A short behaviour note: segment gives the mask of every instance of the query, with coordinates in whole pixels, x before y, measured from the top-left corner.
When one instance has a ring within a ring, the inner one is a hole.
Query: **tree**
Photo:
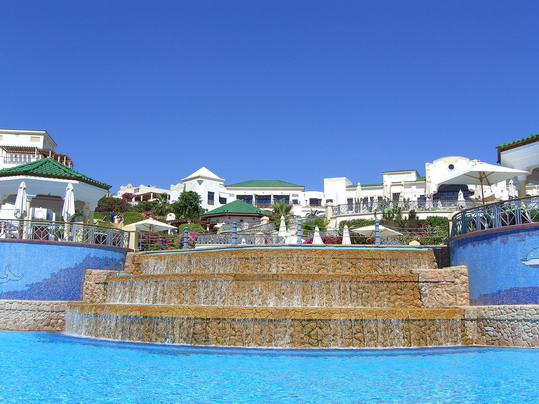
[[[270,214],[270,218],[273,220],[275,229],[278,229],[281,221],[281,217],[284,217],[287,227],[289,223],[289,218],[292,216],[291,213],[293,206],[294,205],[288,204],[284,201],[274,201],[273,209]]]
[[[154,209],[152,212],[159,216],[163,216],[170,212],[170,204],[168,200],[168,194],[166,193],[162,193],[158,195],[157,194],[156,203]]]
[[[109,212],[122,213],[127,211],[130,207],[126,200],[118,198],[105,196],[98,201],[98,205],[94,211],[101,212]]]
[[[198,219],[203,212],[204,214],[204,209],[202,209],[200,205],[202,201],[200,195],[193,191],[188,191],[181,193],[179,199],[169,205],[171,212],[175,214],[177,219],[181,218],[194,219]]]
[[[303,231],[306,232],[314,232],[317,225],[320,231],[325,231],[326,229],[327,224],[325,220],[322,218],[318,217],[307,221],[303,222],[302,227]]]
[[[273,205],[273,209],[271,213],[271,218],[274,220],[279,220],[283,215],[285,219],[287,219],[291,216],[291,212],[294,205],[288,204],[284,201],[275,201]]]

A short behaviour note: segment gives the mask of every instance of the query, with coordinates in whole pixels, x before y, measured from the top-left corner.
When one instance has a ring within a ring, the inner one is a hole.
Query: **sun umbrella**
[[[73,189],[73,185],[69,182],[66,188],[66,193],[64,198],[64,202],[62,210],[62,216],[66,222],[70,220],[71,218],[75,213],[75,201]]]
[[[457,203],[458,203],[459,208],[463,208],[465,209],[467,207],[465,199],[463,193],[462,189],[460,190],[459,190]]]
[[[400,209],[404,209],[405,207],[404,195],[402,191],[399,196],[399,199],[398,206]]]
[[[280,221],[279,229],[278,232],[278,236],[281,237],[285,238],[287,235],[287,231],[286,224],[284,216],[281,216]]]
[[[514,198],[518,197],[518,192],[514,183],[513,179],[512,178],[509,182],[508,187],[508,194],[509,198]]]
[[[351,231],[365,236],[369,238],[374,237],[375,235],[375,225],[369,225],[371,226],[367,226],[353,229]],[[402,233],[400,233],[394,230],[388,228],[382,225],[378,225],[381,238],[382,237],[386,237],[402,235]]]
[[[427,195],[425,203],[425,210],[431,210],[433,207],[433,196],[431,195]]]
[[[359,203],[362,197],[362,188],[360,182],[358,182],[357,185],[355,195],[356,201]]]
[[[20,219],[26,215],[27,205],[27,200],[26,185],[24,181],[22,181],[19,186],[15,202],[15,206],[14,215],[17,219]]]
[[[315,230],[312,244],[315,245],[323,245],[324,243],[320,235],[319,227],[317,226],[316,225]]]
[[[455,184],[459,185],[463,184],[472,185],[479,185],[481,188],[481,198],[484,204],[484,186],[487,185],[489,186],[521,175],[525,175],[530,174],[526,171],[518,170],[502,166],[499,166],[477,161],[472,165],[461,171],[441,181],[440,184]]]
[[[135,228],[142,231],[157,232],[169,230],[176,229],[176,227],[153,219],[147,219],[138,222],[132,223]]]
[[[378,197],[373,197],[372,203],[371,205],[371,209],[372,211],[376,211],[379,210],[379,202]]]
[[[418,199],[416,195],[417,194],[412,194],[410,198],[410,210],[417,210],[418,208]]]
[[[342,245],[351,245],[351,240],[350,238],[349,229],[347,225],[345,225],[343,229]]]

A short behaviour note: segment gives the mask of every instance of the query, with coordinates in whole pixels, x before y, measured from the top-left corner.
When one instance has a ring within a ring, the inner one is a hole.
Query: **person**
[[[110,214],[110,222],[113,223],[114,223],[115,214],[116,213],[112,212]]]

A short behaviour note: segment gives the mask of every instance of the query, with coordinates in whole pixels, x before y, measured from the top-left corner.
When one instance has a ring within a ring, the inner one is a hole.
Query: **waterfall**
[[[432,250],[380,249],[318,249],[300,248],[286,249],[251,248],[214,251],[193,251],[138,256],[133,276],[109,276],[106,282],[107,300],[102,304],[71,304],[66,317],[66,332],[73,335],[121,340],[178,344],[230,346],[322,348],[443,346],[461,344],[463,312],[456,309],[431,309],[422,306],[417,275],[410,274],[410,269],[432,267],[436,264]]]

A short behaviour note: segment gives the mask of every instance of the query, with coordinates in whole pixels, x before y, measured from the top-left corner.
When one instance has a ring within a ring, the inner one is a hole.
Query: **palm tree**
[[[286,219],[290,218],[293,205],[289,204],[288,204],[284,201],[276,201],[273,205],[273,209],[271,213],[271,218],[274,220],[279,220],[283,215],[285,219]]]
[[[288,204],[284,201],[275,201],[271,212],[271,216],[270,216],[274,223],[275,229],[278,229],[280,225],[281,217],[285,217],[285,222],[288,227],[288,219],[292,216],[291,212],[294,205]]]
[[[170,205],[168,199],[168,194],[166,193],[162,193],[157,195],[155,200],[156,204],[154,213],[159,216],[161,216],[165,215],[169,212],[170,208]]]

